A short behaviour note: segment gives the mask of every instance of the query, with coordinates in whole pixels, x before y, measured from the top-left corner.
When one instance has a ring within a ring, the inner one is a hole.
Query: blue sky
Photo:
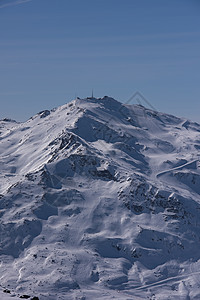
[[[95,97],[109,95],[125,103],[136,91],[140,91],[157,110],[187,117],[200,122],[200,0],[194,0],[83,0],[0,0],[0,118],[8,117],[23,121],[41,110],[55,107],[70,101],[76,96],[83,97],[90,96],[93,87]]]

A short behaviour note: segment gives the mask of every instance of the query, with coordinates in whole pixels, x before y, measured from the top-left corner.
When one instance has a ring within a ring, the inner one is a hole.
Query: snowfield
[[[187,299],[200,299],[200,151],[200,125],[190,121],[150,110],[140,105],[125,105],[109,97],[78,99],[55,109],[41,112],[22,124],[6,119],[0,121],[0,294],[0,299],[18,299],[22,298],[37,300],[73,300],[116,299],[120,300],[143,299],[162,300]]]

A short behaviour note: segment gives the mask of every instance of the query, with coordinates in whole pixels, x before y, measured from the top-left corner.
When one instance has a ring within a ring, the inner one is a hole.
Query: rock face
[[[187,120],[156,112],[139,105],[125,105],[109,97],[99,99],[91,98],[75,100],[54,110],[41,112],[24,123],[4,120],[0,121],[0,269],[2,290],[9,290],[10,294],[43,300],[70,299],[196,299],[200,298],[200,282],[199,278],[200,256],[200,170],[199,165],[200,133],[200,125]]]

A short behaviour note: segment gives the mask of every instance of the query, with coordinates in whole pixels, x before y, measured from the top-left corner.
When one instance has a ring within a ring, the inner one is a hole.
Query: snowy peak
[[[148,109],[140,105],[126,105],[106,96],[102,98],[77,99],[55,109],[42,111],[23,123],[0,121],[0,195],[0,231],[1,283],[4,289],[10,289],[13,295],[22,295],[38,296],[40,300],[70,299],[102,299],[102,294],[105,299],[157,299],[167,299],[171,297],[187,299],[198,299],[200,295],[198,288],[200,226],[199,222],[200,196],[199,182],[200,176],[199,149],[200,149],[199,124]]]
[[[11,178],[2,179],[2,187],[7,188],[22,176],[28,173],[39,171],[49,162],[71,155],[88,155],[101,156],[102,159],[112,160],[113,163],[134,171],[141,172],[142,176],[145,174],[154,174],[154,178],[166,170],[174,167],[184,158],[186,163],[192,161],[196,152],[196,159],[198,159],[198,150],[200,146],[199,133],[200,125],[195,123],[172,116],[150,110],[140,105],[125,105],[112,98],[106,96],[98,99],[94,98],[78,99],[50,111],[46,110],[39,113],[24,123],[17,123],[1,121],[1,149],[3,153],[1,163],[2,171],[8,174],[12,174]]]

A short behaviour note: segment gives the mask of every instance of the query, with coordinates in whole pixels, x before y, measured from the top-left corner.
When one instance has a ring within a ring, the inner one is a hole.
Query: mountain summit
[[[0,259],[1,287],[10,291],[11,295],[37,297],[41,300],[72,299],[108,299],[199,299],[200,235],[200,169],[199,165],[200,135],[200,125],[191,121],[151,110],[139,105],[124,105],[111,97],[97,98],[77,99],[56,109],[42,111],[22,124],[6,119],[0,121],[0,239]]]

